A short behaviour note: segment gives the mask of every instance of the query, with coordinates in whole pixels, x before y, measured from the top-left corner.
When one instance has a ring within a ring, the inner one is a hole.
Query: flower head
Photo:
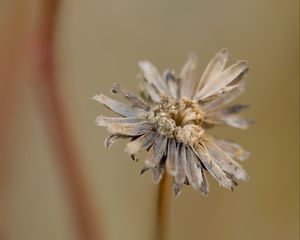
[[[217,125],[226,125],[242,129],[249,127],[250,121],[239,116],[239,112],[248,107],[244,105],[235,105],[227,107],[225,106],[238,97],[244,90],[244,81],[248,68],[246,61],[239,61],[229,67],[225,68],[228,57],[227,49],[223,49],[214,56],[206,68],[201,78],[197,82],[197,59],[194,54],[190,54],[178,77],[173,71],[165,70],[162,76],[150,62],[144,61],[138,63],[142,71],[139,81],[141,97],[123,88],[118,84],[113,85],[112,92],[120,94],[128,100],[128,104],[121,103],[102,94],[93,98],[119,115],[119,117],[108,117],[100,116],[96,119],[97,125],[106,127],[111,134],[105,141],[105,145],[108,149],[116,140],[124,138],[131,139],[124,150],[136,161],[139,152],[145,149],[148,153],[141,174],[150,169],[153,173],[154,182],[159,183],[165,171],[173,178],[173,188],[175,196],[179,194],[184,184],[189,184],[195,189],[201,191],[204,195],[208,195],[208,184],[206,176],[206,171],[210,173],[218,182],[221,186],[230,189],[237,185],[237,180],[246,180],[248,176],[237,160],[245,160],[250,154],[239,145],[231,141],[218,139],[208,134],[208,129]]]

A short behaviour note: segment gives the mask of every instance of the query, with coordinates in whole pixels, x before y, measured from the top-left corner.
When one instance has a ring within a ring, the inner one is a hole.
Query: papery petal
[[[164,172],[164,164],[163,162],[159,162],[161,163],[159,164],[155,167],[153,169],[153,180],[155,184],[156,182],[156,184],[160,182],[163,176]]]
[[[196,94],[195,98],[199,100],[201,100],[211,96],[217,93],[223,88],[238,77],[241,74],[245,71],[248,71],[247,61],[239,61],[235,64],[234,64],[226,69],[217,76],[216,77],[213,81],[207,82],[207,84],[203,86],[203,88]]]
[[[176,165],[176,174],[174,178],[174,193],[176,197],[180,192],[180,188],[181,189],[186,179],[185,167],[186,157],[186,149],[184,145],[182,144],[178,144],[177,150]]]
[[[115,93],[119,93],[121,94],[132,103],[132,106],[137,107],[138,107],[145,110],[149,110],[149,105],[142,99],[134,93],[123,88],[120,84],[116,83],[112,85],[112,92]]]
[[[145,122],[145,119],[141,119],[132,117],[128,118],[120,117],[114,117],[98,116],[96,119],[96,125],[98,126],[102,126],[107,127],[112,124],[127,124],[138,123]]]
[[[188,56],[188,59],[184,66],[183,67],[180,73],[180,81],[181,79],[180,86],[180,95],[181,99],[183,97],[192,98],[195,90],[195,87],[197,78],[197,74],[196,69],[197,71],[197,66],[198,62],[196,54],[192,53]]]
[[[179,82],[178,77],[177,79],[175,75],[172,71],[168,70],[165,70],[163,75],[166,82],[166,84],[169,90],[171,95],[174,99],[178,99],[179,97]]]
[[[212,100],[205,102],[202,104],[202,108],[205,110],[211,110],[216,109],[227,104],[231,102],[237,98],[243,93],[245,89],[245,84],[243,80],[242,82],[238,83],[233,89],[232,86],[230,91],[228,91],[224,92],[217,95]]]
[[[160,96],[155,87],[151,84],[145,81],[145,79],[144,78],[139,81],[139,86],[142,97],[148,101],[152,102],[157,103],[160,101]]]
[[[145,161],[146,166],[153,168],[160,162],[167,149],[167,144],[168,140],[166,136],[162,135],[160,135],[156,140],[150,149],[148,153],[147,159]]]
[[[169,92],[169,91],[163,79],[158,71],[155,66],[151,63],[147,61],[140,61],[138,64],[141,69],[142,70],[146,80],[150,83],[154,85],[159,94],[168,94]]]
[[[219,184],[225,188],[230,189],[234,186],[234,182],[224,172],[212,158],[205,147],[204,147],[199,144],[195,144],[193,147],[193,150],[194,152],[198,157],[206,168],[210,173],[219,183]]]
[[[208,83],[213,81],[217,78],[224,68],[228,59],[228,50],[224,48],[219,52],[215,54],[215,55],[209,63],[206,68],[201,78],[195,91],[195,95],[197,95],[199,91],[201,91]]]
[[[205,145],[210,155],[223,171],[232,175],[237,179],[247,180],[248,179],[248,175],[247,174],[240,164],[239,164],[235,161],[225,152],[216,144],[214,143],[212,139],[206,138],[208,139],[202,140]]]
[[[158,136],[158,135],[156,132],[150,131],[148,132],[131,142],[127,143],[126,147],[125,148],[125,152],[129,154],[130,155],[134,155],[141,151],[142,150],[146,150],[153,145]]]
[[[147,116],[147,112],[142,109],[125,104],[117,101],[106,96],[102,94],[98,95],[96,95],[92,98],[95,100],[104,105],[113,111],[121,115],[129,117],[145,117]]]
[[[210,116],[206,116],[204,120],[205,123],[216,125],[226,125],[237,128],[242,129],[247,129],[253,122],[252,120],[244,118],[238,115],[234,115],[219,115],[213,116],[215,115]]]
[[[247,159],[250,155],[251,154],[247,151],[240,145],[234,142],[227,140],[219,139],[215,139],[215,143],[222,149],[230,156],[235,159],[237,159],[243,161]]]
[[[170,138],[168,141],[168,147],[167,154],[166,165],[168,173],[172,176],[175,176],[176,174],[176,142],[174,138]]]
[[[108,129],[109,132],[116,134],[118,134],[130,136],[138,136],[143,134],[149,131],[153,130],[154,127],[153,124],[152,124],[148,122],[140,122],[142,123],[124,124],[110,124],[107,129]]]
[[[201,165],[199,168],[198,165],[199,159],[197,158],[195,154],[191,149],[187,148],[186,150],[186,154],[185,171],[189,182],[193,187],[195,189],[199,191],[203,182],[202,174],[201,169]]]
[[[104,144],[104,145],[108,150],[117,140],[121,139],[130,138],[127,136],[117,134],[113,134],[109,136],[105,139]]]

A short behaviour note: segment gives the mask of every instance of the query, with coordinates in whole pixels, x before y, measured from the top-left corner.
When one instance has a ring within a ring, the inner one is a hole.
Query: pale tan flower
[[[139,62],[142,74],[139,80],[139,84],[142,98],[116,84],[113,85],[112,92],[122,94],[130,103],[125,104],[112,99],[102,94],[93,98],[122,117],[108,117],[100,116],[96,119],[97,125],[106,127],[111,134],[105,141],[105,145],[108,149],[115,141],[121,138],[126,138],[131,140],[126,146],[125,150],[133,159],[137,159],[137,154],[142,150],[148,151],[145,166],[140,173],[142,173],[149,169],[153,170],[153,177],[155,184],[160,181],[165,169],[173,179],[173,187],[175,196],[179,194],[184,184],[189,184],[195,189],[200,191],[206,196],[208,192],[208,183],[205,173],[205,169],[225,188],[231,189],[237,184],[237,180],[244,180],[248,179],[246,172],[236,160],[245,160],[250,154],[239,145],[231,141],[217,139],[207,133],[209,128],[218,125],[226,125],[243,129],[249,127],[250,121],[241,117],[237,114],[248,106],[242,105],[224,106],[237,98],[244,90],[244,79],[248,70],[247,61],[240,61],[226,68],[225,67],[228,57],[227,49],[223,49],[214,56],[208,65],[199,81],[197,79],[197,58],[193,53],[189,56],[178,77],[170,70],[165,70],[162,77],[158,71],[150,62],[144,61]]]

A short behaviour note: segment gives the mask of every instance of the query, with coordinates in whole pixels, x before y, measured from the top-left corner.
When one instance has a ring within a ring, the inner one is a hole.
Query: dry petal
[[[127,124],[140,123],[145,121],[145,119],[133,118],[135,117],[130,118],[116,117],[110,117],[100,116],[96,118],[96,125],[98,126],[102,126],[107,127],[112,124]]]
[[[160,162],[162,158],[166,151],[167,141],[168,140],[166,136],[160,135],[150,149],[148,153],[147,159],[145,161],[146,166],[153,168]]]
[[[153,129],[153,124],[152,124],[148,122],[140,122],[142,123],[126,124],[112,124],[107,127],[108,131],[115,134],[119,134],[129,136],[138,136],[143,134]]]
[[[194,89],[196,84],[197,74],[196,69],[197,71],[197,62],[198,64],[197,56],[193,53],[191,53],[188,57],[188,59],[184,66],[183,67],[180,74],[181,83],[180,86],[180,91],[181,89],[180,96],[183,97],[192,98],[194,93]]]
[[[193,149],[195,153],[199,158],[206,168],[214,178],[218,181],[220,185],[226,188],[231,189],[234,185],[233,181],[229,178],[215,162],[212,158],[208,152],[204,147],[199,144],[195,144],[193,148]]]
[[[177,148],[177,154],[178,154],[176,158],[176,174],[174,178],[175,182],[176,185],[179,186],[183,185],[185,181],[186,177],[185,169],[186,155],[186,149],[184,145],[185,144],[179,144]]]
[[[126,145],[125,152],[129,154],[130,155],[134,155],[141,151],[141,150],[145,150],[152,146],[155,141],[156,140],[158,135],[156,132],[150,131],[141,136],[135,140],[131,142]]]
[[[170,175],[175,176],[176,172],[176,142],[174,138],[170,138],[168,141],[167,159],[166,161],[167,171],[168,171]]]
[[[117,140],[122,139],[129,138],[126,136],[117,134],[113,134],[109,136],[105,139],[104,145],[108,150]]]
[[[115,93],[120,93],[133,104],[133,106],[141,108],[145,110],[149,110],[149,105],[143,100],[138,96],[132,92],[127,90],[122,87],[121,86],[120,84],[116,83],[112,85],[112,92]]]
[[[146,117],[147,115],[147,113],[143,110],[142,109],[127,105],[128,104],[121,103],[106,96],[102,94],[98,95],[96,95],[92,98],[95,100],[104,105],[113,111],[121,115],[128,117]]]
[[[196,99],[202,100],[215,94],[235,79],[243,72],[248,68],[247,66],[247,62],[245,61],[238,61],[237,63],[229,67],[217,76],[215,80],[207,83],[199,92],[196,96]]]
[[[138,153],[142,150],[148,151],[144,167],[141,171],[141,175],[151,168],[153,175],[153,179],[156,184],[161,180],[166,168],[167,172],[173,179],[173,191],[175,196],[179,195],[184,184],[190,185],[204,195],[208,195],[209,187],[205,171],[209,172],[218,182],[221,186],[230,189],[237,185],[237,179],[248,180],[247,174],[240,164],[235,161],[244,159],[250,154],[239,145],[225,140],[215,139],[208,134],[208,129],[218,125],[226,125],[244,129],[252,122],[239,116],[238,113],[248,107],[247,105],[235,105],[227,107],[225,106],[238,97],[244,90],[244,80],[249,68],[246,61],[239,61],[225,69],[228,56],[227,50],[223,49],[215,55],[206,68],[198,84],[196,80],[197,57],[191,53],[177,78],[173,70],[165,70],[162,77],[154,65],[146,61],[138,62],[142,72],[139,77],[139,82],[141,97],[125,89],[118,84],[113,84],[112,93],[119,93],[128,100],[130,104],[125,104],[102,95],[97,95],[93,98],[122,117],[109,117],[99,116],[96,120],[97,125],[106,127],[111,134],[105,141],[105,145],[108,149],[114,142],[121,138],[129,138],[130,142],[126,146],[125,150],[136,162]]]
[[[185,171],[190,184],[192,185],[194,189],[199,190],[200,190],[202,183],[203,182],[201,168],[198,168],[198,164],[197,163],[199,160],[196,156],[193,151],[188,148],[186,151],[186,154]]]
[[[142,70],[146,80],[150,83],[154,85],[157,90],[160,94],[168,94],[169,92],[169,91],[163,79],[156,68],[153,64],[147,61],[140,61],[139,64],[139,66]]]
[[[206,68],[200,80],[195,92],[195,93],[197,97],[198,92],[203,89],[203,87],[207,85],[209,83],[215,80],[216,78],[221,72],[224,68],[228,59],[228,50],[224,48],[219,52],[215,54],[215,55],[209,63]]]
[[[217,145],[210,139],[206,139],[204,140],[203,140],[206,147],[210,155],[223,171],[232,175],[236,178],[239,179],[245,180],[249,179],[247,174],[241,166],[241,165],[236,162]]]
[[[250,155],[251,154],[247,151],[240,145],[234,142],[228,140],[216,139],[215,138],[215,143],[224,151],[231,157],[242,161],[247,159]]]

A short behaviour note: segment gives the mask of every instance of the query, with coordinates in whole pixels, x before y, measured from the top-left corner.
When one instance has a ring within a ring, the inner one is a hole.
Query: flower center
[[[204,130],[201,126],[203,121],[204,113],[197,102],[197,101],[189,99],[184,98],[177,101],[173,98],[169,96],[162,96],[160,101],[152,110],[153,114],[150,119],[155,125],[157,130],[161,135],[165,135],[171,138],[175,138],[178,142],[182,142],[186,144],[192,145],[202,137],[204,133]]]

